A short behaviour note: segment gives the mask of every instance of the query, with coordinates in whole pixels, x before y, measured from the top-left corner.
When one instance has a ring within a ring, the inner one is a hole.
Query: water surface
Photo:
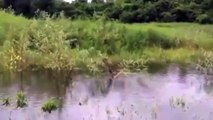
[[[198,73],[192,69],[187,69],[181,68],[175,65],[172,65],[166,68],[156,71],[137,73],[133,73],[126,75],[122,75],[113,81],[111,88],[103,90],[100,86],[103,85],[101,81],[106,81],[108,77],[91,77],[84,75],[77,75],[66,79],[62,76],[58,75],[53,72],[43,71],[25,72],[21,74],[13,75],[6,73],[0,73],[0,98],[11,97],[14,103],[10,107],[0,106],[0,120],[212,120],[213,116],[213,99],[212,95],[213,85],[213,76],[210,76]],[[59,98],[62,104],[58,110],[51,113],[51,114],[42,112],[41,107],[45,101],[53,97]],[[28,107],[21,109],[15,109],[15,94],[22,89],[26,93],[28,100]]]

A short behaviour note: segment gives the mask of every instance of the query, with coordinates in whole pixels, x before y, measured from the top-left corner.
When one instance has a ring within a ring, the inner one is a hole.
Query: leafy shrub
[[[166,22],[170,22],[175,21],[175,19],[173,15],[169,12],[165,12],[161,13],[160,17],[161,15],[161,21]]]
[[[144,14],[145,18],[144,19],[145,22],[158,21],[159,17],[159,14],[156,8],[155,4],[149,3],[148,2],[145,6],[144,10]]]
[[[157,12],[161,13],[164,12],[168,12],[172,10],[172,8],[173,10],[176,5],[174,4],[176,3],[170,0],[159,0],[159,1],[155,3],[155,6],[157,10]]]
[[[17,71],[21,71],[22,70],[26,67],[28,66],[27,60],[28,54],[28,50],[27,48],[29,43],[28,41],[29,37],[27,33],[27,28],[26,30],[25,26],[19,26],[13,27],[15,28],[10,27],[7,34],[5,38],[5,41],[3,45],[3,53],[2,62],[3,60],[5,64],[4,65],[5,67],[11,70]]]
[[[110,19],[115,19],[113,20],[118,19],[119,19],[120,14],[121,16],[122,10],[121,8],[117,6],[112,6],[114,7],[110,7],[106,8],[106,10],[104,12],[106,16]]]
[[[45,67],[45,68],[49,68],[59,70],[63,68],[64,69],[71,70],[73,65],[72,66],[71,60],[72,62],[71,56],[70,58],[71,54],[69,47],[69,43],[68,45],[65,41],[67,37],[67,34],[66,34],[64,29],[62,25],[61,27],[60,24],[56,24],[48,18],[48,19],[45,20],[40,22],[41,21],[32,21],[34,22],[30,25],[28,33],[30,37],[30,44],[31,54],[35,54],[38,56],[43,56],[43,57],[42,61],[39,62],[46,66]]]
[[[145,17],[144,12],[142,9],[139,9],[133,12],[132,13],[134,17],[133,21],[134,19],[134,22],[138,22],[139,23],[145,21]]]
[[[83,39],[80,46],[82,48],[88,48],[86,49],[93,47],[97,50],[101,50],[99,51],[109,54],[113,54],[117,52],[119,52],[119,48],[118,44],[116,44],[120,38],[120,34],[121,30],[120,28],[114,26],[114,23],[104,22],[106,21],[102,20],[98,22],[97,23],[97,27],[90,31],[84,31],[87,33],[85,33],[86,35],[81,39]],[[80,34],[82,34],[81,32]]]
[[[196,12],[194,10],[190,9],[186,8],[188,7],[184,7],[180,6],[182,7],[178,7],[172,10],[171,12],[175,19],[175,21],[180,22],[191,22],[195,21],[196,17]]]
[[[134,18],[133,14],[131,12],[127,12],[126,11],[122,12],[123,13],[119,16],[119,20],[122,22],[127,23],[132,23]]]
[[[197,22],[203,24],[213,23],[213,19],[209,16],[206,14],[202,14],[200,15],[196,18],[196,20]]]

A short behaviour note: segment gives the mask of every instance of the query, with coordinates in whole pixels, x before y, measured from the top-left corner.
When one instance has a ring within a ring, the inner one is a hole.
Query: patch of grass
[[[185,43],[186,46],[184,47],[189,47],[192,45],[197,45],[201,48],[208,50],[212,50],[213,49],[212,44],[213,46],[213,28],[212,30],[213,25],[202,25],[194,23],[146,23],[144,24],[134,24],[128,25],[130,24],[125,25],[130,29],[135,30],[141,30],[146,31],[153,30],[157,32],[161,35],[164,36],[165,36],[171,40],[175,40],[176,42],[180,42]],[[186,44],[189,43],[191,44]],[[187,46],[188,45],[190,46]]]
[[[60,71],[61,70],[66,70],[71,71],[76,69],[80,69],[84,71],[88,71],[94,74],[102,72],[104,67],[102,61],[103,58],[107,58],[124,66],[124,68],[132,70],[140,70],[147,67],[146,65],[153,63],[172,63],[191,64],[198,63],[198,60],[203,57],[200,53],[201,50],[208,52],[212,52],[213,48],[213,31],[212,29],[213,25],[201,25],[193,23],[155,23],[133,24],[124,24],[116,22],[101,20],[76,20],[72,21],[62,16],[57,18],[45,17],[41,19],[33,19],[29,20],[19,16],[15,16],[1,10],[0,17],[5,18],[0,20],[0,43],[0,56],[1,58],[0,65],[11,70],[20,71],[35,65],[40,68],[52,69]]]
[[[52,99],[48,100],[44,105],[43,103],[42,110],[45,112],[51,113],[53,111],[58,109],[59,107],[59,102],[55,99]]]
[[[23,17],[19,16],[14,16],[11,12],[10,14],[5,11],[2,11],[1,9],[0,14],[0,18],[3,18],[1,19],[0,20],[0,45],[2,45],[5,40],[5,38],[8,33],[9,31],[10,33],[9,29],[10,27],[15,28],[15,26],[19,25],[18,26],[26,25],[28,24],[30,20],[28,20]]]
[[[171,49],[167,50],[160,48],[157,47],[153,48],[147,48],[144,52],[144,56],[142,56],[150,60],[149,61],[149,62],[164,63],[182,63],[189,64],[195,62],[198,58],[198,53],[197,55],[198,51],[197,50],[193,50],[181,48]]]
[[[213,74],[213,52],[202,51],[201,50],[200,55],[198,62],[196,69],[197,67],[197,71],[198,70],[203,73],[208,74]]]
[[[16,100],[16,107],[18,108],[22,108],[27,106],[27,98],[25,94],[21,91],[22,92],[17,93]]]

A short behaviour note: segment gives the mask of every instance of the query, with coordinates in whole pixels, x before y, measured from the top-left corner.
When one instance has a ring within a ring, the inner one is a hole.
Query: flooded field
[[[200,74],[193,70],[181,68],[175,65],[172,65],[167,68],[156,71],[137,73],[133,73],[119,76],[118,78],[114,79],[112,85],[109,89],[100,87],[103,86],[103,81],[107,81],[108,77],[91,77],[84,75],[77,75],[72,77],[72,79],[62,79],[62,77],[46,71],[26,72],[20,75],[11,75],[8,73],[0,73],[0,98],[10,97],[15,102],[15,97],[18,91],[22,90],[26,93],[28,101],[28,106],[22,109],[16,109],[14,103],[10,106],[6,107],[2,105],[0,107],[0,120],[212,120],[213,116],[213,99],[212,95],[213,87],[213,76]],[[59,98],[62,104],[58,110],[51,113],[51,114],[42,112],[41,107],[45,101],[53,97]]]

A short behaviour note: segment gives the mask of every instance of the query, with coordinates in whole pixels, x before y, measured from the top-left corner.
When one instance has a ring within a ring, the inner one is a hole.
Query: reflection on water
[[[28,98],[28,107],[21,109],[15,109],[13,105],[9,107],[0,106],[0,120],[212,120],[213,114],[213,100],[211,94],[213,90],[213,76],[207,76],[199,74],[192,70],[182,68],[172,65],[160,71],[148,73],[149,72],[137,73],[133,73],[126,76],[121,76],[114,80],[110,90],[103,92],[103,88],[100,86],[104,86],[103,82],[107,81],[107,77],[92,78],[85,75],[77,75],[72,78],[52,72],[47,71],[27,72],[21,73],[23,74],[12,75],[8,73],[0,73],[0,98],[11,97],[14,102],[15,100],[15,96],[17,92],[21,90],[25,91]],[[51,114],[43,113],[41,109],[42,104],[51,97],[56,97],[63,103],[59,110],[56,111]]]

